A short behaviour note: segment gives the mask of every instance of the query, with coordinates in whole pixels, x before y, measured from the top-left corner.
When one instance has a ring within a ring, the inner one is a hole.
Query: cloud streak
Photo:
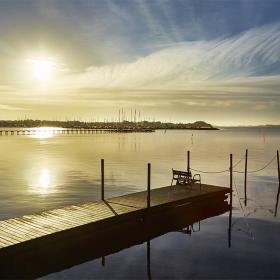
[[[147,114],[151,114],[162,120],[171,118],[175,121],[193,121],[201,119],[218,124],[222,120],[243,123],[244,119],[250,119],[250,123],[263,122],[279,123],[280,55],[280,22],[248,29],[248,26],[259,26],[251,23],[246,14],[246,23],[238,24],[236,15],[233,11],[242,10],[239,6],[232,10],[225,7],[219,12],[222,17],[219,26],[219,14],[217,6],[226,6],[221,1],[198,5],[196,1],[190,5],[183,1],[146,1],[142,0],[132,1],[80,1],[78,6],[75,1],[39,3],[39,17],[50,29],[41,33],[46,37],[59,44],[58,52],[65,52],[64,61],[70,71],[57,73],[52,81],[44,87],[40,84],[26,79],[30,73],[23,77],[16,74],[17,61],[13,64],[7,57],[6,45],[0,42],[0,51],[4,53],[2,67],[4,75],[6,67],[10,71],[0,87],[0,117],[9,118],[26,116],[36,118],[47,118],[51,116],[79,116],[86,117],[96,114],[106,117],[110,114],[116,116],[118,108],[136,108]],[[32,18],[29,27],[36,26]],[[32,34],[32,28],[27,28],[28,34]],[[265,17],[271,19],[271,12]],[[60,27],[52,30],[51,26]],[[63,43],[56,38],[63,38]],[[2,15],[1,23],[5,22]],[[209,22],[215,15],[215,20]],[[26,26],[18,23],[17,26]]]
[[[22,111],[23,110],[27,110],[27,109],[20,107],[13,106],[4,104],[0,104],[0,110],[14,111],[18,111],[18,110]]]
[[[267,76],[276,76],[280,74],[280,23],[252,29],[237,36],[215,40],[206,41],[184,42],[170,46],[154,52],[147,56],[138,59],[133,62],[97,67],[91,67],[82,73],[70,77],[72,86],[99,88],[154,88],[189,88],[199,83],[216,83],[228,81],[234,81],[238,82],[245,78]]]

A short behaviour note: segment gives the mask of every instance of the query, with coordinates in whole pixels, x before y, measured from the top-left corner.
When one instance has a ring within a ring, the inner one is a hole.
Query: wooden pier
[[[156,130],[145,128],[106,128],[102,129],[98,128],[92,129],[71,128],[71,129],[66,128],[48,129],[34,129],[30,128],[30,129],[20,129],[12,130],[14,129],[4,130],[0,130],[0,136],[6,136],[11,135],[9,136],[30,135],[34,135],[42,133],[59,134],[65,135],[74,134],[90,134],[111,133],[123,133],[144,132],[153,132]]]
[[[175,185],[150,190],[150,206],[147,208],[147,197],[148,193],[144,191],[90,203],[68,206],[60,209],[50,210],[35,214],[0,221],[0,277],[38,277],[75,264],[81,260],[103,256],[155,236],[159,234],[159,230],[165,228],[171,229],[175,225],[183,226],[182,221],[190,224],[198,220],[223,213],[230,209],[227,199],[230,189],[226,188],[202,184],[200,189],[199,183],[191,185]],[[84,250],[85,256],[79,251]],[[86,248],[91,248],[90,254]],[[33,269],[36,262],[37,269]]]

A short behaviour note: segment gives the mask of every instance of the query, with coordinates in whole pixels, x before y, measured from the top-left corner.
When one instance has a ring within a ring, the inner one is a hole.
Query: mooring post
[[[151,183],[151,165],[152,164],[148,163],[148,170],[147,185],[147,208],[150,208],[150,199]]]
[[[245,158],[245,166],[244,181],[244,195],[245,201],[244,199],[245,205],[246,207],[247,205],[247,165],[248,153],[248,149],[246,149]]]
[[[228,237],[228,243],[229,249],[231,246],[231,235],[232,219],[232,207],[233,185],[232,186],[233,180],[233,167],[232,163],[233,161],[233,157],[231,153],[230,155],[230,207],[229,220]]]
[[[277,160],[278,176],[278,188],[276,200],[275,211],[274,215],[276,218],[277,214],[278,204],[279,200],[280,188],[280,172],[279,157],[279,152],[277,149]]]
[[[101,159],[101,200],[105,201],[104,200],[104,159]]]
[[[187,154],[187,172],[190,172],[190,152],[188,149]]]
[[[232,185],[233,181],[233,165],[232,167],[233,157],[231,153],[230,156],[230,203],[232,206],[232,195],[233,183]]]

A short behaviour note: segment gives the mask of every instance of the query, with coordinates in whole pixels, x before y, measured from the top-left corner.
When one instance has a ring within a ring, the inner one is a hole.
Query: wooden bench
[[[194,183],[199,182],[200,186],[200,191],[201,189],[201,178],[200,174],[196,174],[192,175],[191,171],[184,171],[174,170],[172,167],[172,177],[171,186],[173,185],[173,181],[176,180],[176,184],[192,185]]]

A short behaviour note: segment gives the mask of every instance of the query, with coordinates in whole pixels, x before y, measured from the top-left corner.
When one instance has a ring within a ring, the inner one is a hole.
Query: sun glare
[[[42,58],[38,59],[30,59],[26,60],[32,65],[31,70],[33,75],[37,80],[44,81],[50,80],[53,78],[55,67],[56,65],[54,61],[53,61],[49,59]]]
[[[40,127],[38,128],[33,128],[34,133],[29,136],[33,138],[43,139],[50,138],[54,136],[55,132],[58,129],[54,127]]]

